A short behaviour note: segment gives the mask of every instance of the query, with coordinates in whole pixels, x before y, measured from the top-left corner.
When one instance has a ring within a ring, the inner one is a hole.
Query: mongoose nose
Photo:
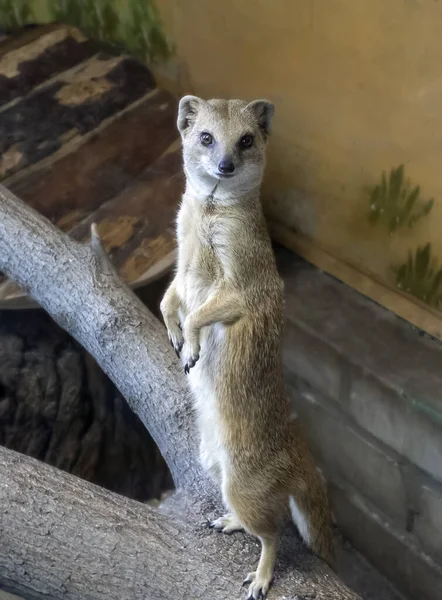
[[[234,163],[230,160],[223,160],[219,163],[218,167],[219,171],[224,174],[230,174],[234,172],[235,168],[235,167]]]

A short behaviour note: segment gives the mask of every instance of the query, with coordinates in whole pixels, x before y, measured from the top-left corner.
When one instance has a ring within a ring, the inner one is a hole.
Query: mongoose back
[[[260,538],[262,549],[257,570],[247,575],[248,599],[265,598],[272,580],[279,531],[290,513],[303,539],[310,548],[332,566],[334,562],[329,506],[321,479],[305,441],[290,416],[289,402],[284,388],[281,346],[283,327],[283,285],[278,273],[260,202],[260,187],[265,164],[266,147],[274,108],[269,101],[206,100],[187,95],[179,102],[178,127],[182,137],[186,186],[177,220],[178,257],[176,274],[161,303],[161,309],[171,342],[181,357],[193,393],[201,438],[200,451],[202,464],[219,483],[228,513],[211,524],[227,533],[242,529]]]

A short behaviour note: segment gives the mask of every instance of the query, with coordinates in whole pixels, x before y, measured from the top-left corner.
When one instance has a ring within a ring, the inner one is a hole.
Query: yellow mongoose
[[[243,528],[261,540],[262,550],[257,570],[247,576],[249,599],[265,598],[272,579],[279,530],[290,511],[301,535],[310,548],[332,566],[334,562],[329,505],[320,477],[308,448],[294,421],[290,420],[289,402],[284,388],[281,349],[283,326],[283,285],[278,273],[261,206],[259,192],[265,164],[266,145],[274,108],[269,101],[259,100],[249,103],[238,100],[203,100],[194,96],[186,96],[179,102],[178,127],[182,137],[186,187],[177,219],[178,257],[176,275],[160,305],[171,342],[182,358],[194,397],[201,438],[201,461],[220,484],[228,513],[211,524],[227,533]]]

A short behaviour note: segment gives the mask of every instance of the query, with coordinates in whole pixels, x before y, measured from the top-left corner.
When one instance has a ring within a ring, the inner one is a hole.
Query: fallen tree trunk
[[[219,535],[207,529],[207,521],[220,510],[219,495],[198,463],[198,438],[192,416],[190,396],[163,327],[118,277],[102,250],[97,235],[93,236],[91,245],[77,244],[0,185],[0,269],[26,289],[53,318],[89,351],[116,385],[153,436],[168,464],[178,490],[162,509],[156,511],[5,449],[0,449],[0,583],[30,599],[135,599],[168,600],[210,597],[216,600],[239,598],[242,579],[259,557],[259,547],[255,540],[243,534],[231,536]],[[278,600],[356,600],[358,596],[343,585],[326,565],[307,551],[290,529],[283,540],[274,586],[269,597]]]

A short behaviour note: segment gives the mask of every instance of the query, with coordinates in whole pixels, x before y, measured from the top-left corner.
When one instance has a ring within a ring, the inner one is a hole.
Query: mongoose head
[[[274,110],[273,104],[266,100],[256,100],[249,103],[239,100],[204,100],[195,96],[184,96],[179,104],[177,125],[182,137],[184,165],[187,176],[196,188],[210,192],[219,188],[225,193],[235,195],[245,193],[259,186],[263,175],[267,142]]]

